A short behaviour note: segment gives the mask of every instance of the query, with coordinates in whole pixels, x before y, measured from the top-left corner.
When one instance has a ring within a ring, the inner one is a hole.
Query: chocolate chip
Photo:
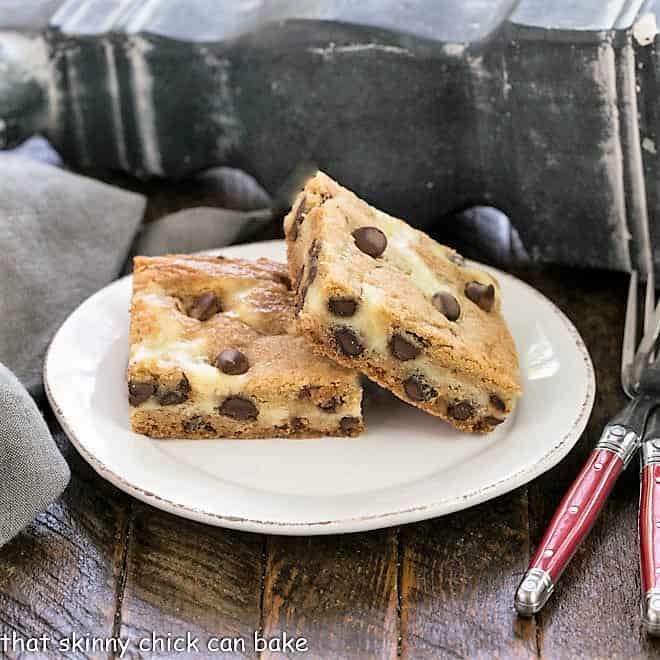
[[[414,359],[421,353],[421,349],[411,343],[398,333],[394,333],[390,339],[389,344],[389,349],[393,356],[402,361],[406,361]]]
[[[309,286],[309,284],[306,280],[299,289],[297,294],[296,307],[297,311],[301,311],[304,306],[305,301],[307,293]]]
[[[387,239],[384,233],[379,229],[375,227],[370,227],[361,227],[353,231],[352,235],[358,248],[366,254],[375,258],[380,257],[387,247]]]
[[[206,321],[214,315],[222,311],[221,305],[215,293],[211,292],[206,292],[195,299],[188,311],[188,315],[191,317],[201,321]]]
[[[292,429],[295,431],[300,431],[304,430],[308,427],[309,423],[307,418],[294,417],[291,422]]]
[[[288,239],[294,242],[297,240],[298,234],[298,224],[295,217],[290,226],[288,235]]]
[[[489,425],[491,426],[495,426],[500,424],[504,422],[506,420],[492,416],[488,416],[484,418],[484,422]]]
[[[318,261],[315,257],[314,260],[309,262],[309,266],[307,278],[307,290],[311,286],[316,278],[318,271]]]
[[[340,428],[342,432],[348,435],[352,435],[358,431],[361,425],[361,420],[357,417],[346,416],[341,418],[340,423]]]
[[[214,365],[224,373],[230,375],[238,375],[243,374],[248,371],[250,365],[247,357],[240,351],[233,349],[225,349],[217,356]]]
[[[278,275],[280,274],[276,275],[276,276],[279,282],[283,284],[287,289],[288,290],[292,290],[292,283],[290,277],[287,275]]]
[[[155,393],[156,388],[153,382],[145,381],[129,381],[128,388],[129,395],[128,396],[129,402],[131,406],[139,406],[151,397]]]
[[[449,321],[456,321],[460,314],[460,307],[456,298],[452,294],[442,291],[433,295],[432,300],[433,306],[445,316]]]
[[[318,240],[314,240],[309,250],[308,257],[308,273],[307,278],[308,282],[308,286],[310,286],[316,278],[318,270],[318,259],[321,249],[321,244]]]
[[[295,280],[293,284],[294,289],[296,292],[298,291],[303,279],[304,270],[304,266],[301,266],[296,276]]]
[[[479,282],[474,281],[466,284],[465,291],[465,295],[485,311],[491,311],[494,303],[495,293],[494,285],[490,284],[486,285]]]
[[[293,221],[297,224],[301,224],[304,218],[305,214],[306,195],[303,194],[297,208],[296,213]]]
[[[298,396],[298,398],[302,400],[309,399],[311,398],[311,390],[317,386],[304,385],[300,390]]]
[[[203,416],[196,415],[184,421],[182,425],[183,429],[186,433],[190,433],[202,430],[211,433],[215,433],[216,429],[209,423],[204,422]]]
[[[456,252],[455,252],[447,256],[449,260],[456,265],[461,266],[465,265],[465,258],[460,254]]]
[[[249,399],[238,395],[234,395],[226,398],[218,409],[219,413],[226,416],[240,421],[249,420],[255,420],[258,415],[258,410],[254,403]]]
[[[188,399],[191,389],[190,384],[184,373],[178,383],[173,387],[169,387],[165,385],[159,385],[156,397],[160,405],[174,405],[182,403]]]
[[[448,408],[448,415],[453,418],[457,420],[462,421],[466,420],[472,416],[474,412],[474,408],[472,404],[468,401],[462,401],[453,405]]]
[[[423,401],[424,397],[422,385],[415,377],[410,377],[403,382],[405,394],[411,399],[418,401]]]
[[[341,317],[349,317],[354,315],[357,309],[357,301],[351,298],[345,298],[334,297],[329,299],[328,304],[329,310],[334,314]]]
[[[425,401],[429,400],[437,395],[436,390],[428,385],[420,376],[413,375],[406,379],[403,383],[405,394],[411,399],[415,401]]]
[[[309,282],[310,281],[306,280],[300,288],[297,295],[296,308],[299,312],[304,306],[306,297],[309,287]]]
[[[334,332],[334,337],[339,347],[344,354],[351,357],[355,357],[360,355],[363,353],[364,349],[354,331],[346,327],[336,328]]]
[[[298,236],[299,231],[299,226],[302,222],[304,218],[305,210],[306,196],[303,194],[297,208],[292,222],[290,226],[289,231],[288,238],[292,241],[296,241]]]
[[[184,431],[189,432],[197,431],[202,427],[203,423],[203,418],[200,416],[194,416],[186,420],[182,424]]]
[[[343,397],[338,396],[334,396],[326,401],[318,404],[318,408],[326,412],[335,412],[338,407],[344,403]]]
[[[492,406],[498,410],[503,412],[506,410],[506,406],[504,402],[500,397],[495,394],[490,394],[490,402]]]

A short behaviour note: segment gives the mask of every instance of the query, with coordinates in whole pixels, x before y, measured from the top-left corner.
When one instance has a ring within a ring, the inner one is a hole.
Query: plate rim
[[[577,416],[572,422],[569,431],[537,461],[505,477],[470,492],[403,509],[338,519],[307,522],[272,520],[227,515],[179,503],[135,485],[109,467],[87,448],[78,438],[66,416],[57,403],[51,389],[48,372],[51,351],[63,327],[82,305],[114,286],[133,276],[127,275],[112,281],[84,300],[66,317],[51,340],[44,360],[43,375],[45,393],[58,422],[77,451],[100,476],[121,490],[143,502],[177,516],[216,526],[258,533],[289,535],[315,535],[367,531],[439,517],[474,506],[509,492],[533,480],[559,463],[575,445],[587,425],[595,401],[596,383],[594,367],[588,350],[581,336],[571,321],[549,298],[532,286],[513,275],[494,267],[472,262],[493,271],[496,277],[511,278],[547,306],[566,328],[586,367],[587,385]],[[282,240],[257,241],[206,251],[210,253],[220,253],[226,250],[246,246],[283,244]]]

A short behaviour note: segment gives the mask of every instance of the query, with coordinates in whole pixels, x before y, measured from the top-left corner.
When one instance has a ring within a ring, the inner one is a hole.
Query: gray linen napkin
[[[69,479],[69,469],[59,452],[37,407],[19,380],[35,394],[41,394],[43,357],[48,344],[60,324],[81,301],[114,278],[120,271],[143,215],[145,201],[143,197],[18,155],[3,154],[0,160],[0,545],[4,544],[61,494]]]
[[[56,447],[47,426],[36,405],[22,385],[4,365],[0,364],[0,547],[28,524],[53,501],[58,498],[68,483],[70,475],[69,468]]]
[[[19,156],[3,156],[0,165],[0,360],[12,370],[33,395],[42,392],[41,372],[44,354],[55,331],[73,309],[87,297],[114,278],[120,271],[143,214],[145,201],[141,196]]]

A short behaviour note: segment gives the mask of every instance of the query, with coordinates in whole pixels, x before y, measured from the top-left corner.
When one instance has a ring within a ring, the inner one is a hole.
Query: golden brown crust
[[[301,310],[297,322],[297,330],[316,346],[319,352],[342,364],[357,368],[408,402],[445,419],[463,430],[491,430],[495,418],[502,419],[511,411],[520,392],[520,377],[515,346],[500,312],[501,298],[499,284],[491,275],[462,262],[456,253],[401,221],[373,208],[320,172],[307,182],[284,221],[288,253],[289,273],[299,292]],[[385,251],[378,257],[371,256],[358,248],[351,232],[363,227],[377,227],[387,236]],[[412,400],[404,391],[403,380],[416,375],[431,382],[435,394],[421,401]],[[344,326],[350,328],[365,349],[358,355],[348,356],[338,347],[333,331]],[[419,351],[419,357],[403,361],[393,357],[389,343],[394,334],[402,336]],[[491,308],[486,310],[465,294],[471,282],[493,287],[494,295]],[[450,320],[434,306],[433,297],[436,293],[451,294],[461,311],[457,320]],[[348,318],[339,317],[328,309],[330,299],[355,301],[357,311]],[[474,412],[466,419],[454,419],[448,413],[448,407],[460,402],[463,395],[472,401]],[[506,403],[504,411],[487,403],[490,393]]]
[[[291,333],[295,302],[284,266],[264,259],[254,262],[203,256],[172,255],[164,257],[136,257],[131,317],[128,379],[132,394],[131,418],[134,431],[158,437],[311,437],[321,435],[355,435],[362,430],[361,405],[362,392],[357,374],[313,353],[303,339]],[[239,351],[249,365],[245,373],[225,373],[215,364],[219,354],[227,350]],[[322,388],[328,399],[336,403],[331,411],[300,395],[302,389],[312,387]],[[224,403],[231,398],[243,400],[238,418],[220,412]],[[343,417],[358,418],[350,426],[342,422]],[[205,296],[211,296],[201,308],[199,301]]]
[[[218,413],[208,413],[184,417],[179,413],[165,409],[153,410],[138,410],[132,414],[132,431],[158,439],[176,438],[199,439],[227,438],[234,439],[283,438],[307,439],[321,436],[336,437],[356,437],[364,431],[364,425],[361,419],[352,424],[345,430],[332,419],[309,428],[293,428],[290,423],[276,426],[252,424],[237,425]],[[181,432],[184,424],[188,430]]]
[[[139,341],[142,333],[148,334],[153,331],[154,315],[159,312],[158,307],[162,305],[172,313],[179,312],[176,321],[182,328],[192,332],[199,328],[199,323],[184,312],[193,299],[208,292],[214,292],[222,304],[223,312],[260,332],[270,334],[286,334],[294,317],[294,306],[286,266],[263,258],[255,261],[198,255],[168,255],[158,257],[135,257],[134,262],[133,287],[134,296],[133,301],[134,315],[139,312],[139,320],[131,324],[131,342]],[[150,293],[160,296],[160,300],[150,299],[145,303],[145,295]],[[153,313],[147,314],[149,307]]]

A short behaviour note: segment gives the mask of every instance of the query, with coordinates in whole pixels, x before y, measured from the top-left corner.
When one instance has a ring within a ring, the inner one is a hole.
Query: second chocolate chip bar
[[[290,334],[296,303],[284,265],[263,259],[252,261],[204,256],[172,255],[161,257],[139,257],[135,259],[131,316],[128,392],[132,430],[154,437],[204,438],[308,437],[324,435],[358,435],[363,427],[361,407],[362,391],[357,373],[313,353],[303,338]]]
[[[298,313],[297,330],[321,353],[346,366],[357,368],[404,400],[467,431],[487,432],[499,425],[512,410],[521,391],[517,356],[514,343],[500,312],[501,294],[497,281],[487,273],[467,265],[461,256],[401,221],[375,209],[321,172],[308,181],[284,221],[287,240],[289,271],[297,293]]]

